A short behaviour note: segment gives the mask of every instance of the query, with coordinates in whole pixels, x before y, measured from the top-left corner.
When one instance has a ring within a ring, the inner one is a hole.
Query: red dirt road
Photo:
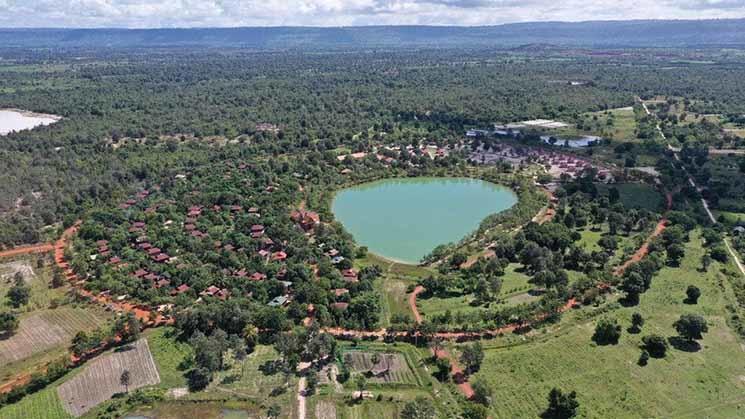
[[[664,216],[657,225],[654,230],[639,249],[625,262],[614,270],[614,275],[619,276],[623,274],[628,267],[635,263],[640,261],[649,254],[649,245],[653,239],[663,233],[667,226],[667,220]],[[668,191],[666,194],[666,207],[667,211],[672,210],[672,194]]]
[[[0,251],[0,258],[12,257],[29,254],[34,254],[50,252],[55,248],[51,243],[41,243],[41,244],[22,246],[17,247],[3,251]]]

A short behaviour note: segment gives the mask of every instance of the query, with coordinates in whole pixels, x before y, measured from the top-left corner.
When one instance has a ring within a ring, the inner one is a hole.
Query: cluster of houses
[[[401,147],[396,145],[389,145],[382,148],[386,153],[384,154],[378,153],[376,148],[373,153],[360,152],[336,156],[338,161],[344,161],[348,159],[355,160],[363,159],[370,154],[374,155],[377,160],[389,165],[395,162],[395,158],[390,156],[390,154],[401,154]],[[451,151],[448,147],[442,147],[435,144],[426,144],[422,143],[417,146],[411,145],[404,147],[409,154],[420,156],[427,156],[433,159],[447,157]],[[342,174],[352,173],[350,169],[343,169]]]
[[[522,147],[518,148],[502,144],[498,144],[485,149],[482,145],[470,155],[469,159],[473,162],[483,164],[493,164],[504,161],[516,166],[533,163],[541,164],[553,177],[560,178],[563,173],[574,178],[586,169],[595,168],[598,172],[598,177],[604,181],[612,181],[612,171],[599,166],[584,158],[570,154],[536,148]]]

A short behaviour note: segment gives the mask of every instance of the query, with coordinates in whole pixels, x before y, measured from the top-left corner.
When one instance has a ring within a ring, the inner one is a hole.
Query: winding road
[[[737,254],[732,247],[727,237],[724,237],[723,240],[727,249],[735,263],[741,274],[745,277],[745,268],[741,262]],[[656,124],[656,128],[663,140],[666,142],[668,150],[672,152],[676,161],[681,162],[677,149],[673,148],[668,139],[662,130],[658,120]],[[718,224],[718,222],[711,211],[708,203],[702,195],[701,200],[702,205],[706,212],[712,224]],[[688,178],[688,183],[700,193],[702,192],[702,188],[696,184],[693,178],[684,165],[682,167]],[[650,116],[654,115],[649,110],[645,102],[641,98],[637,97],[637,98],[641,103],[646,114]]]

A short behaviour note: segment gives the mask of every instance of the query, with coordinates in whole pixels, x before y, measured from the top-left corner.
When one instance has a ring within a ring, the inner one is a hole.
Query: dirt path
[[[424,287],[420,285],[417,285],[411,294],[409,294],[408,303],[413,315],[415,322],[418,324],[422,323],[422,318],[418,310],[416,303],[417,298],[419,294],[425,291]]]
[[[449,361],[451,365],[451,374],[460,391],[467,399],[471,399],[474,395],[474,391],[471,385],[468,381],[468,377],[460,366],[457,359],[455,359],[446,349],[432,349],[433,355],[439,359],[445,359]]]
[[[306,377],[301,377],[298,382],[297,403],[297,409],[298,419],[305,419],[306,415],[306,399],[305,395],[306,387]]]
[[[51,252],[54,248],[53,244],[49,243],[43,243],[41,244],[22,246],[17,247],[3,251],[0,251],[0,258],[13,257],[21,255],[42,253]]]
[[[661,234],[665,229],[667,224],[667,220],[663,218],[656,226],[652,233],[638,250],[627,260],[621,265],[614,270],[614,275],[618,276],[622,275],[629,266],[640,261],[649,254],[649,246],[652,240]]]

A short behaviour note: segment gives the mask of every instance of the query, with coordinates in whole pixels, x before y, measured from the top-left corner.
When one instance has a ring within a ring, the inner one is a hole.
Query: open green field
[[[185,342],[181,342],[170,336],[173,329],[165,328],[159,328],[148,332],[146,336],[152,355],[159,372],[161,381],[160,386],[165,388],[186,387],[187,384],[185,374],[187,371],[180,366],[191,356],[192,351],[190,345]]]
[[[282,407],[282,417],[289,417],[293,415],[296,408],[296,401],[297,377],[293,376],[288,377],[288,382],[285,381],[285,376],[281,372],[271,373],[262,372],[262,368],[280,357],[271,346],[258,345],[253,352],[242,361],[231,359],[226,359],[227,369],[216,374],[211,384],[202,392],[190,394],[183,398],[187,400],[218,401],[229,399],[235,399],[254,404],[263,410],[274,403]]]
[[[601,130],[603,135],[613,140],[618,140],[627,141],[636,139],[636,129],[637,125],[634,111],[632,107],[625,107],[587,114],[592,118],[597,117],[597,123]],[[612,120],[612,124],[608,124],[608,119]]]
[[[658,211],[664,208],[664,196],[651,185],[640,183],[620,183],[611,185],[601,184],[596,184],[598,191],[602,194],[607,194],[610,188],[614,187],[619,191],[620,197],[620,202],[628,209],[646,209],[650,211]]]
[[[630,418],[641,417],[694,418],[730,418],[743,416],[745,407],[745,360],[739,341],[726,324],[726,305],[733,303],[734,297],[727,281],[720,272],[721,265],[714,263],[706,274],[697,271],[703,251],[701,239],[696,235],[686,246],[686,255],[679,269],[664,268],[653,281],[651,289],[642,295],[639,306],[614,309],[607,315],[617,318],[625,329],[618,345],[596,346],[591,340],[595,320],[573,322],[582,317],[570,316],[564,325],[533,342],[511,347],[499,347],[499,341],[485,341],[486,356],[482,369],[476,376],[485,379],[494,390],[494,400],[500,401],[491,408],[492,418],[534,417],[545,407],[548,391],[555,386],[567,391],[577,391],[581,407],[581,418]],[[709,323],[709,332],[701,342],[703,348],[697,352],[686,352],[671,347],[665,359],[651,359],[646,367],[636,365],[640,352],[639,345],[642,337],[653,332],[669,338],[676,335],[671,324],[683,313],[703,314]],[[635,335],[625,332],[634,311],[640,312],[646,321],[641,333]],[[691,283],[703,290],[698,305],[684,305],[685,289]]]
[[[420,313],[424,317],[444,314],[446,311],[467,313],[470,312],[483,310],[485,307],[470,305],[474,300],[474,296],[469,294],[465,295],[454,293],[451,296],[441,297],[434,296],[430,298],[418,298],[417,303]],[[505,300],[508,304],[524,302],[522,299],[512,300],[512,298],[525,295],[532,287],[528,282],[529,276],[520,271],[521,265],[513,263],[509,265],[505,270],[505,275],[501,278],[503,282],[499,298]]]

